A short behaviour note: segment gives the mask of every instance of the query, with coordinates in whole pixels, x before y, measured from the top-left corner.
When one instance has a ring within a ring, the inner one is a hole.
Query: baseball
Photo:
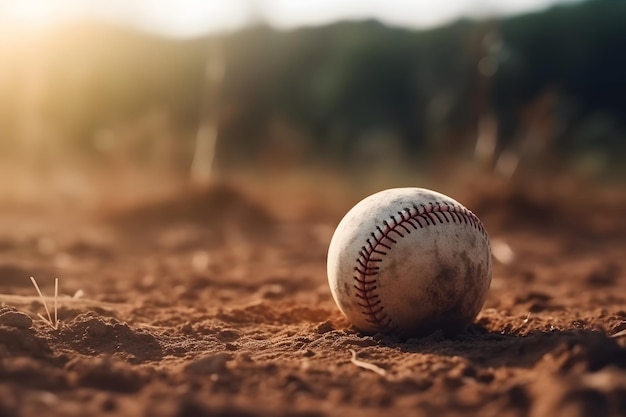
[[[342,312],[356,328],[365,333],[392,333],[407,337],[423,336],[439,329],[448,335],[457,332],[472,322],[482,307],[491,282],[491,254],[488,236],[480,220],[470,211],[454,199],[437,192],[421,188],[394,188],[375,193],[356,204],[340,222],[330,242],[327,264],[328,279],[333,298]]]

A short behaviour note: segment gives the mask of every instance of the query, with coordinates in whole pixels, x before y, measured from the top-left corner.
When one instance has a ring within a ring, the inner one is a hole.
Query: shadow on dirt
[[[617,340],[597,331],[580,330],[544,331],[533,331],[525,335],[515,335],[495,333],[478,326],[474,326],[451,339],[446,339],[439,332],[422,339],[409,339],[406,343],[392,342],[385,343],[405,352],[463,357],[478,365],[485,367],[521,367],[530,368],[549,354],[560,370],[566,371],[575,367],[581,367],[587,371],[596,371],[610,365],[626,369],[626,349],[618,344]]]

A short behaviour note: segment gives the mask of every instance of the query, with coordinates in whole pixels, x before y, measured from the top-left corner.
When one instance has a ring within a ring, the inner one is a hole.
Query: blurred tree
[[[552,154],[544,164],[553,167],[558,155],[579,154],[587,149],[605,153],[607,163],[618,164],[625,151],[626,89],[626,55],[622,53],[626,30],[626,2],[615,0],[593,0],[554,7],[542,12],[493,21],[462,20],[433,30],[415,31],[387,27],[375,21],[337,23],[328,26],[281,32],[259,25],[220,38],[228,68],[219,89],[207,86],[206,66],[213,61],[215,36],[188,40],[170,40],[114,26],[81,24],[60,28],[20,45],[0,37],[0,148],[10,153],[20,133],[15,103],[20,103],[27,92],[19,86],[27,65],[24,53],[30,47],[44,62],[37,71],[47,92],[38,105],[39,131],[56,133],[53,140],[93,157],[112,142],[133,161],[151,157],[155,140],[170,140],[173,164],[186,170],[194,159],[215,152],[222,168],[254,164],[274,146],[289,150],[290,158],[348,160],[359,166],[372,152],[403,156],[406,161],[441,165],[438,156],[492,154],[492,167],[498,164],[499,154],[513,160],[539,161],[538,154]],[[220,140],[216,148],[198,145],[198,125],[206,126],[209,120],[220,125]],[[158,114],[169,120],[145,127]],[[171,128],[171,134],[160,136],[152,132]],[[290,136],[299,146],[284,147]]]

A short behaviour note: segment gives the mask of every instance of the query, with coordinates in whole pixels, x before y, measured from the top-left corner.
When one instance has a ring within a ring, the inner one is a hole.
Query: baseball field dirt
[[[375,189],[316,187],[242,186],[236,182],[216,184],[201,190],[182,189],[160,198],[127,200],[124,204],[81,205],[69,200],[38,203],[2,202],[0,229],[0,417],[37,416],[410,416],[626,416],[626,197],[621,188],[543,183],[541,188],[495,182],[438,188],[463,203],[483,220],[493,248],[493,279],[487,300],[475,323],[453,338],[436,332],[426,337],[402,340],[392,336],[360,334],[343,318],[331,296],[326,275],[326,254],[334,228],[349,208]],[[30,278],[35,277],[47,301],[51,323]],[[54,316],[54,278],[59,276],[58,324]]]

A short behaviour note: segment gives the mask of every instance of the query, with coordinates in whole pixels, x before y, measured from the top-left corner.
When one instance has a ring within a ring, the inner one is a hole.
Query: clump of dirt
[[[72,360],[65,365],[65,369],[70,372],[69,378],[71,385],[76,386],[88,387],[103,391],[111,391],[121,393],[133,393],[139,391],[148,380],[147,372],[129,367],[124,361],[116,360],[106,357],[99,358],[76,358]]]
[[[28,329],[32,326],[33,322],[31,318],[26,314],[16,309],[7,307],[2,307],[0,310],[0,326],[5,326],[12,327],[20,329]]]
[[[32,328],[33,321],[27,314],[11,307],[0,307],[0,358],[7,356],[16,356],[27,355],[37,357],[41,357],[45,356],[51,351],[45,339],[38,336]]]
[[[77,316],[67,324],[61,326],[60,330],[49,336],[55,340],[58,347],[67,349],[85,356],[94,356],[112,353],[130,363],[139,363],[158,360],[162,357],[160,342],[152,335],[140,329],[132,329],[129,325],[111,317],[101,317],[92,312],[87,312]]]
[[[248,234],[268,233],[277,222],[266,208],[261,204],[246,196],[240,189],[225,183],[219,183],[203,189],[185,189],[179,194],[160,201],[152,202],[118,212],[107,214],[105,218],[124,229],[134,232],[165,227],[169,225],[185,223],[201,227],[205,227],[222,231],[226,228],[235,227]]]

